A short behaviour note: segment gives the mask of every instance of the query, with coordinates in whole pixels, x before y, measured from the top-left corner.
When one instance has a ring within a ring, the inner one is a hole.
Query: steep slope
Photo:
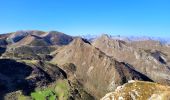
[[[139,80],[143,80],[152,81],[144,75],[136,71],[131,67],[127,64],[123,63],[121,63],[108,56],[107,56],[102,52],[94,47],[87,41],[83,39],[79,38],[76,38],[72,43],[67,46],[61,48],[56,51],[56,55],[55,56],[51,62],[54,64],[63,65],[66,63],[71,63],[75,65],[76,67],[75,75],[78,80],[80,80],[80,83],[83,84],[84,88],[97,98],[99,98],[103,96],[106,93],[113,90],[118,86],[125,83],[129,80],[134,79]]]
[[[61,100],[65,100],[69,99],[78,100],[94,100],[94,97],[89,94],[83,89],[81,84],[74,78],[70,79],[68,78],[68,74],[57,66],[49,63],[50,62],[44,62],[36,60],[18,60],[4,59],[0,59],[0,100],[33,100],[32,95],[33,92],[39,91],[38,94],[42,91],[49,90],[56,91],[51,93],[55,94],[55,95],[57,99],[59,95],[63,96],[63,91],[67,92],[66,99],[58,99]],[[69,65],[65,65],[65,67],[68,66],[68,67],[71,65],[67,64]],[[65,84],[65,86],[62,85]]]
[[[122,62],[126,62],[132,66],[138,71],[144,74],[150,78],[154,80],[152,81],[158,82],[164,84],[170,84],[170,77],[169,56],[170,58],[169,52],[169,48],[162,45],[157,42],[151,41],[141,41],[129,43],[129,42],[122,41],[109,38],[107,35],[104,35],[93,41],[92,45],[98,48],[109,56],[111,56],[115,58],[119,61]],[[164,48],[165,48],[165,50],[161,50]]]
[[[30,61],[32,60],[24,61],[19,61],[8,59],[0,59],[0,100],[15,100],[16,97],[17,99],[17,95],[10,95],[11,92],[15,92],[20,91],[25,95],[30,95],[30,93],[34,91],[37,88],[47,87],[49,84],[59,79],[63,79],[67,77],[65,72],[58,67],[44,62],[36,61]],[[14,99],[11,99],[12,98]]]
[[[122,86],[120,86],[114,91],[116,92],[112,92],[105,95],[101,100],[169,100],[170,98],[170,88],[169,86],[165,86],[158,84],[149,82],[135,81],[133,82],[127,83]]]

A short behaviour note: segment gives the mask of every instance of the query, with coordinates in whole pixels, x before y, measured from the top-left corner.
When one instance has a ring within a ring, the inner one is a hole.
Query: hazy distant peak
[[[88,35],[84,36],[86,35],[82,36],[82,37],[87,39],[91,41],[92,41],[98,38],[103,38],[107,39],[120,40],[128,42],[139,41],[158,41],[163,44],[170,44],[170,38],[166,38],[156,37],[142,36],[127,36],[115,35],[104,34],[100,35]]]
[[[102,34],[101,37],[106,38],[111,38],[111,35],[107,34]]]

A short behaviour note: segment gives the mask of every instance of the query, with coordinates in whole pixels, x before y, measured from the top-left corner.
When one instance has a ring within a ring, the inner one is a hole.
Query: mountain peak
[[[80,37],[76,37],[73,41],[72,44],[85,44],[83,43],[91,44],[88,40]]]

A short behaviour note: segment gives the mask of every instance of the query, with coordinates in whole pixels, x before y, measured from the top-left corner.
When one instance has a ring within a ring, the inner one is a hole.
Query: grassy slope
[[[31,92],[31,97],[36,100],[46,100],[48,98],[50,100],[56,100],[57,97],[57,100],[67,100],[69,95],[69,88],[67,80],[61,80],[57,82],[55,86],[50,86],[52,87],[47,88],[44,90],[39,90],[32,93]]]

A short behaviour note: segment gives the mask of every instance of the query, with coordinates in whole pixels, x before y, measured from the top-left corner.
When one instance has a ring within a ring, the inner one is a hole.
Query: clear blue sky
[[[19,30],[42,30],[46,31],[55,30],[63,32],[67,34],[74,35],[97,34],[106,33],[114,35],[132,35],[136,36],[141,34],[147,36],[160,36],[165,37],[170,36],[170,0],[0,0],[0,33],[9,32]]]

